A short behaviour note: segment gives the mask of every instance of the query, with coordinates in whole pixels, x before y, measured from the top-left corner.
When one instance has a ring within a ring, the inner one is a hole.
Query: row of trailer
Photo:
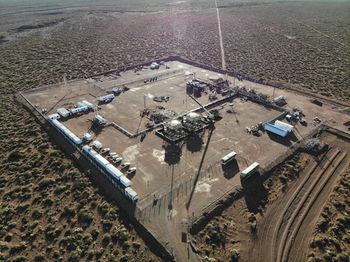
[[[240,173],[240,177],[242,181],[244,181],[246,180],[254,174],[259,171],[259,163],[255,162],[252,164]],[[232,151],[226,155],[221,159],[221,164],[224,166],[229,165],[227,164],[231,163],[236,160],[236,152]]]
[[[73,145],[78,146],[82,144],[82,140],[78,137],[71,131],[56,119],[54,116],[50,115],[48,119],[59,132],[70,141]]]
[[[67,118],[72,116],[77,115],[88,112],[94,108],[93,104],[85,100],[82,101],[77,103],[77,104],[74,108],[70,109],[67,109],[63,107],[57,109],[57,114],[54,115],[64,118]]]
[[[133,190],[131,186],[132,184],[130,180],[117,168],[101,155],[97,153],[94,149],[87,145],[82,147],[82,152],[93,165],[98,168],[113,185],[122,192],[123,192],[126,197],[134,203],[136,203],[138,199],[138,194]]]
[[[101,155],[99,154],[89,146],[86,145],[82,147],[82,152],[90,162],[103,174],[104,174],[107,179],[131,201],[134,203],[136,203],[138,199],[138,195],[131,187],[131,181],[117,168]],[[72,144],[75,146],[82,146],[83,141],[78,137],[71,131],[56,119],[54,115],[49,115],[48,119],[56,129],[60,133]]]

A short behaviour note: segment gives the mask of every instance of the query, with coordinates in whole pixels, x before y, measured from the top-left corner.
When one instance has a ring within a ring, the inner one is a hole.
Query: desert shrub
[[[79,248],[75,250],[71,252],[71,253],[68,260],[70,262],[77,262],[79,261],[82,254],[82,252]]]
[[[78,221],[86,226],[90,225],[93,220],[93,213],[87,210],[81,210],[78,215]]]
[[[75,213],[75,208],[70,206],[66,206],[65,205],[64,210],[62,214],[62,216],[69,218],[73,218],[75,216],[76,212]]]
[[[122,246],[123,250],[128,250],[130,247],[130,245],[128,241],[124,241],[121,246]]]
[[[208,235],[207,241],[209,241],[208,245],[210,243],[216,245],[224,244],[226,240],[225,237],[224,233],[223,233],[218,225],[208,224],[207,229],[207,237]]]
[[[113,221],[109,220],[104,220],[106,219],[102,220],[103,230],[106,232],[110,231],[110,229],[111,229],[113,225]]]
[[[15,149],[14,151],[13,149],[12,153],[11,151],[7,158],[7,161],[12,162],[16,162],[23,158],[24,156],[25,155],[21,152]]]
[[[286,184],[288,181],[287,177],[285,175],[281,175],[280,174],[279,179],[282,184]]]
[[[79,191],[80,191],[80,192],[84,190],[85,186],[85,182],[84,181],[79,179],[79,180],[74,181],[73,183],[72,190],[76,192]]]
[[[92,228],[91,235],[92,239],[95,240],[98,238],[99,232],[95,227],[93,230]]]
[[[60,185],[55,188],[54,193],[54,194],[59,195],[65,191],[67,187],[67,185],[65,184],[61,185]]]
[[[104,235],[102,239],[102,245],[105,247],[109,244],[111,240],[111,236],[107,233],[105,234]]]
[[[20,203],[17,207],[17,209],[16,209],[18,213],[21,213],[25,211],[29,208],[30,205],[27,203]]]
[[[40,262],[45,261],[45,258],[43,254],[39,254],[35,256],[34,259],[35,262]]]
[[[65,246],[67,250],[71,251],[74,250],[75,250],[83,243],[79,240],[82,240],[83,237],[82,232],[83,232],[81,228],[77,228],[70,234],[65,234],[66,237],[61,241],[61,245]]]
[[[322,250],[324,249],[326,245],[326,241],[323,238],[317,237],[315,238],[311,241],[310,246],[311,248],[315,248],[317,247]]]
[[[332,254],[326,253],[322,256],[323,261],[328,262],[332,262],[332,256],[333,258]]]
[[[234,248],[231,252],[231,254],[230,261],[233,262],[237,262],[239,259],[239,252],[235,249]]]
[[[45,229],[45,233],[46,239],[51,241],[56,238],[60,235],[63,229],[62,226],[59,226],[57,229],[54,224],[50,223],[49,222]]]
[[[328,229],[330,225],[329,224],[329,220],[325,218],[323,219],[317,224],[317,228],[322,232],[324,232]]]
[[[136,241],[134,241],[133,243],[132,241],[132,246],[133,248],[138,250],[141,246],[141,243],[140,243]]]
[[[55,184],[55,179],[51,178],[44,178],[39,182],[38,187],[40,190],[44,189],[50,186]]]
[[[90,250],[87,252],[87,256],[88,260],[92,260],[93,256],[94,258],[95,252],[94,250]]]
[[[41,218],[42,216],[42,212],[41,211],[36,209],[36,211],[35,209],[32,213],[32,218],[36,220]]]
[[[42,204],[45,208],[50,207],[51,207],[54,202],[53,201],[50,197],[50,196],[46,198],[42,201]]]
[[[83,236],[83,241],[85,245],[89,246],[93,241],[92,235],[88,233]]]
[[[350,261],[349,254],[343,253],[339,254],[338,255],[336,258],[336,261],[341,262],[348,262]]]
[[[98,206],[98,211],[102,216],[103,218],[104,216],[108,211],[109,206],[107,202],[106,201],[102,201]]]
[[[20,244],[12,246],[9,250],[9,254],[12,256],[17,255],[18,253],[23,251],[24,250],[25,250],[26,245],[24,243],[20,243]]]
[[[49,148],[49,144],[46,142],[44,142],[38,145],[38,150],[44,150]]]
[[[126,228],[122,225],[121,225],[118,227],[113,228],[112,232],[111,233],[111,237],[113,242],[118,242],[118,241],[122,243],[128,240],[129,238],[129,234]]]
[[[334,207],[339,211],[344,211],[346,207],[346,205],[345,204],[340,202],[336,202],[335,204],[334,202]]]
[[[0,211],[0,221],[3,221],[5,224],[6,222],[11,220],[14,214],[15,213],[13,208],[9,206],[1,206]]]
[[[15,262],[22,262],[27,261],[27,260],[25,256],[18,256],[14,257],[12,261]]]
[[[6,242],[11,242],[13,235],[12,233],[7,233],[4,239]]]

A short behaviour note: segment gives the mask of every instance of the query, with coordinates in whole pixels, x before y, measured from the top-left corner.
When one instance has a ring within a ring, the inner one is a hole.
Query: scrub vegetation
[[[82,77],[112,69],[150,60],[171,54],[178,54],[209,65],[220,67],[221,63],[216,13],[214,5],[174,6],[167,2],[165,10],[173,10],[172,13],[136,9],[133,5],[125,10],[113,10],[110,6],[97,8],[90,4],[88,9],[51,11],[47,14],[41,14],[38,23],[34,14],[18,15],[15,10],[21,11],[20,6],[3,9],[0,21],[0,242],[0,260],[11,261],[69,261],[88,260],[155,261],[159,260],[145,245],[116,204],[107,200],[89,180],[53,142],[29,113],[13,100],[12,95],[16,92],[62,81],[64,73],[70,79]],[[308,89],[326,96],[349,100],[350,41],[349,36],[350,25],[349,14],[350,6],[348,2],[299,4],[290,2],[274,4],[249,4],[237,5],[237,1],[219,1],[227,67],[253,78]],[[322,255],[324,260],[340,246],[339,261],[345,261],[349,239],[349,202],[349,171],[342,179],[332,198],[324,210],[315,240],[311,244],[312,252],[310,256],[316,261]],[[231,218],[226,214],[209,224],[197,240],[202,246],[201,251],[211,257],[222,256],[219,248],[226,244],[225,259],[235,259],[239,256],[234,239],[227,240],[227,234],[236,229]],[[253,218],[244,208],[246,224]],[[292,179],[289,173],[279,177],[283,188],[282,178]],[[153,4],[159,7],[159,2]],[[338,239],[336,243],[331,239]]]
[[[349,236],[350,227],[350,168],[341,177],[330,198],[323,210],[318,222],[315,235],[310,244],[309,261],[337,261],[344,262],[350,260],[350,234]]]

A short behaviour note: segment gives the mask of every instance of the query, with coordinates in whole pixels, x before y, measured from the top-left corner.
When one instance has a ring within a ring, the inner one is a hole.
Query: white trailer
[[[131,201],[135,203],[136,201],[137,203],[138,198],[138,194],[130,187],[129,187],[125,189],[125,194]]]
[[[131,182],[126,176],[122,175],[123,176],[119,176],[121,177],[119,178],[122,185],[126,188],[131,186]]]
[[[237,153],[233,151],[231,152],[225,156],[221,159],[222,165],[225,165],[235,159],[236,154]]]
[[[259,167],[259,163],[255,162],[252,164],[247,168],[241,172],[240,176],[242,180],[246,180],[247,179],[252,175],[258,171]]]

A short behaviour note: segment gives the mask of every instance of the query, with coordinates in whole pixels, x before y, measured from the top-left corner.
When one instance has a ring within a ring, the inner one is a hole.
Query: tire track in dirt
[[[343,153],[338,156],[335,163],[331,168],[325,177],[317,187],[310,199],[305,210],[302,214],[290,236],[286,245],[285,250],[282,257],[282,261],[305,261],[306,259],[308,247],[308,238],[312,236],[312,232],[315,226],[325,204],[331,192],[336,181],[338,181],[339,176],[336,174],[341,174],[349,164],[346,153]]]
[[[308,170],[303,174],[302,173],[303,179],[299,184],[296,184],[290,188],[291,193],[277,200],[273,205],[270,212],[266,213],[261,225],[258,227],[257,238],[255,241],[255,246],[250,253],[250,255],[253,261],[257,256],[263,261],[276,261],[276,248],[278,245],[281,234],[282,234],[286,224],[291,216],[300,199],[313,181],[314,173],[318,173],[325,169],[339,153],[340,151],[331,149],[325,154],[324,154],[320,160],[316,162],[314,161],[310,162],[304,170]],[[273,210],[277,210],[277,209],[281,211],[280,215]]]
[[[313,171],[317,166],[316,161],[307,166],[307,170],[311,170],[305,174],[303,179],[301,183],[294,192],[295,192],[289,199],[285,200],[281,199],[277,200],[279,202],[275,203],[278,205],[282,202],[288,201],[287,205],[283,212],[279,217],[271,213],[266,215],[265,220],[271,221],[268,224],[268,230],[264,230],[263,226],[259,231],[261,231],[263,235],[259,236],[258,246],[257,250],[263,250],[269,253],[263,257],[267,257],[266,261],[271,261],[269,260],[276,256],[274,255],[275,249],[275,243],[277,243],[277,233],[280,229],[282,222],[283,218],[285,217],[288,210],[292,204],[293,200],[294,200],[301,189],[301,187],[305,185],[309,179]],[[266,248],[265,244],[270,242],[272,247]],[[272,239],[271,237],[272,234]]]
[[[305,204],[311,193],[320,190],[319,183],[335,159],[337,159],[340,153],[340,149],[336,149],[336,153],[332,155],[332,156],[325,166],[318,172],[316,174],[316,178],[308,188],[306,192],[302,195],[301,201],[298,201],[298,204],[293,211],[292,215],[288,220],[286,227],[283,227],[282,237],[279,242],[277,250],[277,257],[275,261],[279,262],[283,261],[285,248],[290,244],[291,237],[290,235],[292,228],[295,223],[297,218],[300,214],[303,208],[306,208],[306,210],[310,207]]]

